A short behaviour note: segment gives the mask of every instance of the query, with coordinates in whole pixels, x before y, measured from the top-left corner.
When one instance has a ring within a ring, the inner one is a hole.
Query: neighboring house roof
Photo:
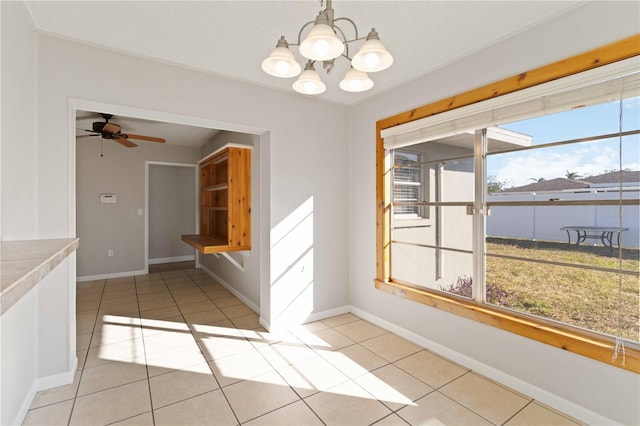
[[[556,178],[554,179],[546,180],[539,182],[532,183],[527,185],[505,189],[499,192],[528,192],[551,191],[555,191],[569,189],[581,189],[589,187],[589,183],[582,180],[576,180],[564,178]]]
[[[604,174],[577,179],[559,178],[551,179],[533,183],[517,187],[509,188],[500,191],[501,193],[518,192],[536,192],[551,191],[574,190],[584,189],[594,187],[602,187],[602,184],[620,184],[620,172],[612,172]],[[640,183],[640,171],[632,171],[622,170],[622,182],[627,183],[631,182],[636,183]]]
[[[589,182],[594,184],[613,183],[620,183],[620,173],[615,171],[613,172],[607,173],[595,176],[588,177],[581,179]],[[622,182],[640,182],[640,171],[623,170],[621,174],[622,174]]]

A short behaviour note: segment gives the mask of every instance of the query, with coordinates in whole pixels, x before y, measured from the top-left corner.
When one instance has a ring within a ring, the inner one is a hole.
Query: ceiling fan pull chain
[[[101,139],[100,142],[100,156],[103,157],[103,139]]]

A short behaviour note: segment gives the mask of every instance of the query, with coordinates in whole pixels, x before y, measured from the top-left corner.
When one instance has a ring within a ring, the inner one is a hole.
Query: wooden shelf
[[[206,211],[228,211],[228,208],[226,207],[202,207],[201,210]]]
[[[237,251],[250,250],[252,246],[229,246],[227,240],[215,236],[199,235],[182,235],[181,238],[184,242],[192,246],[202,253],[205,254],[210,254],[224,252]]]
[[[228,189],[228,185],[227,182],[219,184],[206,186],[201,188],[202,191],[209,191],[207,192],[214,191],[220,191]]]
[[[250,147],[227,145],[199,162],[200,179],[199,188],[200,235],[183,235],[182,240],[194,247],[202,253],[207,254],[230,251],[251,250],[251,151]]]

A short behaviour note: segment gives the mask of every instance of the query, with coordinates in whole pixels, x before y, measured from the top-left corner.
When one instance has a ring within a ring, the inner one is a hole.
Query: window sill
[[[526,337],[531,339],[630,371],[640,374],[640,351],[634,348],[625,347],[625,366],[621,356],[612,361],[615,345],[614,339],[607,339],[588,332],[581,332],[570,327],[555,326],[537,319],[533,321],[509,312],[486,305],[478,305],[473,302],[448,297],[406,284],[375,279],[375,287],[379,290],[449,312],[488,325]]]

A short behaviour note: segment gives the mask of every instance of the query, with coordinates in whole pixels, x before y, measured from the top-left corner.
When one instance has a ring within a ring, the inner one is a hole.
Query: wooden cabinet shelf
[[[210,211],[228,211],[228,208],[226,207],[201,207],[201,210]]]
[[[228,185],[226,183],[222,183],[220,184],[212,185],[204,187],[201,188],[202,191],[220,191],[228,189]]]
[[[182,240],[205,254],[230,251],[251,250],[251,222],[250,218],[251,208],[251,147],[226,146],[199,162],[200,176],[199,190],[200,235],[183,235]]]

